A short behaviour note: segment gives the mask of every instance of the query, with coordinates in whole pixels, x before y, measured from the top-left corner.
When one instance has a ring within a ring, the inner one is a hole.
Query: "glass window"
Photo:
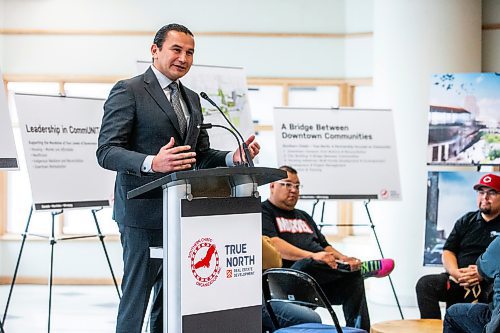
[[[374,96],[374,90],[372,86],[356,86],[354,90],[354,107],[359,108],[376,108]]]
[[[363,201],[358,200],[356,201],[352,201],[353,207],[353,220],[355,224],[366,224],[366,226],[357,226],[353,227],[353,233],[356,235],[367,235],[371,234],[370,220],[369,219]]]
[[[107,98],[111,89],[115,85],[111,84],[104,83],[100,84],[96,83],[66,83],[64,87],[66,95],[70,96],[85,97],[103,98]]]
[[[268,126],[273,124],[273,108],[276,106],[282,106],[283,96],[283,86],[249,86],[249,102],[253,120],[255,124]],[[275,141],[274,132],[267,127],[267,128],[259,130],[256,134],[256,140],[260,143],[261,149],[259,154],[254,161],[256,166],[265,167],[275,167],[277,166]],[[269,194],[269,185],[265,185],[258,188],[262,199],[264,200],[268,198]]]
[[[311,215],[318,226],[319,227],[321,223],[330,224],[335,224],[340,223],[338,220],[338,208],[337,201],[327,200],[321,200],[315,205],[316,200],[307,200],[301,199],[297,204],[297,208],[305,211]],[[327,235],[334,234],[338,233],[338,227],[334,226],[324,226],[321,230],[323,234]],[[312,214],[314,206],[314,216]]]
[[[14,99],[14,93],[40,94],[43,95],[59,95],[59,84],[54,82],[45,82],[41,83],[33,82],[10,82],[7,84],[8,94],[8,103],[12,121],[15,127],[19,126],[18,125],[18,120],[17,113],[15,108]]]
[[[283,96],[283,86],[254,86],[249,88],[249,103],[252,116],[253,120],[262,125],[262,124],[269,125],[273,124],[273,108],[277,106],[282,106]]]
[[[14,136],[16,143],[18,158],[20,169],[17,171],[8,172],[7,177],[7,233],[19,234],[24,232],[32,203],[32,198],[31,191],[27,169],[23,151],[21,144],[21,136],[19,128],[14,128]],[[29,232],[39,234],[48,235],[51,230],[51,216],[50,212],[33,212],[30,222]]]
[[[80,209],[76,210],[67,210],[64,214],[64,222],[63,233],[68,234],[97,234],[97,228],[92,214],[91,209]],[[101,210],[96,212],[97,219],[100,229],[103,234],[118,234],[119,232],[116,222],[112,218],[112,208],[106,207]]]
[[[97,230],[91,209],[79,209],[65,211],[63,232],[66,234],[93,234],[97,233]],[[73,96],[95,98],[107,98],[111,89],[115,84],[101,83],[67,83],[65,86],[65,93],[69,96]],[[95,213],[102,233],[105,234],[118,234],[118,229],[117,225],[112,218],[112,207],[107,207]]]
[[[289,87],[289,106],[300,107],[319,107],[323,108],[338,107],[339,103],[339,88],[336,86],[318,86],[316,87],[313,86],[309,87]]]

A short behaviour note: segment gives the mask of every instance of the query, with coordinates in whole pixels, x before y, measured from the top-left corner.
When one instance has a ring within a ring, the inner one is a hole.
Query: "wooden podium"
[[[261,231],[261,205],[257,187],[287,177],[286,171],[271,168],[251,167],[232,167],[176,172],[128,192],[128,199],[156,196],[160,190],[163,196],[163,241],[165,252],[161,249],[151,249],[152,257],[163,257],[164,305],[163,317],[165,333],[192,333],[197,332],[212,333],[261,333],[261,304],[262,300],[261,277],[262,266]]]

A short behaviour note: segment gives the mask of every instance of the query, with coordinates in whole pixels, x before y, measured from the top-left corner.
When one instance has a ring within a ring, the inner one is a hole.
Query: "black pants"
[[[162,301],[162,259],[151,259],[150,254],[149,247],[157,247],[162,245],[162,230],[145,229],[129,227],[119,224],[120,237],[123,249],[124,273],[121,287],[122,291],[122,297],[119,305],[116,330],[117,333],[141,333],[143,322],[152,288],[154,287],[154,293],[150,324],[150,333],[163,333]]]
[[[445,273],[439,274],[427,275],[420,278],[416,285],[416,289],[417,299],[421,317],[423,319],[441,319],[441,314],[439,302],[446,302],[446,308],[457,303],[470,303],[476,301],[483,303],[488,303],[488,295],[491,290],[491,285],[483,281],[480,285],[467,290],[449,279],[449,274]]]
[[[342,305],[347,326],[359,328],[370,331],[370,322],[365,293],[364,281],[359,271],[352,272],[348,272],[336,270],[325,264],[311,259],[304,259],[294,263],[290,268],[305,272],[313,277],[319,284],[328,298],[331,304]]]

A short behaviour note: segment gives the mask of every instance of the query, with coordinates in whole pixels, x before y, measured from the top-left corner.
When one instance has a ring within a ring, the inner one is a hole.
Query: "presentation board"
[[[244,68],[201,65],[192,65],[190,71],[180,81],[187,87],[197,93],[204,92],[219,106],[226,116],[241,133],[245,141],[254,131],[248,99],[248,92]],[[225,150],[235,150],[237,146],[236,139],[228,131],[218,128],[207,129],[209,131],[211,147],[216,149]],[[217,109],[204,99],[200,98],[205,123],[217,124],[231,128]],[[151,62],[145,61],[137,61],[138,72],[143,73],[151,64]]]
[[[433,75],[431,79],[430,95],[428,145],[427,162],[431,165],[500,165],[500,73],[445,73]]]
[[[97,142],[103,111],[104,99],[98,99],[21,94],[15,94],[15,101],[19,119],[19,123],[30,182],[34,206],[35,210],[46,210],[109,206],[112,197],[115,173],[101,168],[97,163],[96,156]]]
[[[5,88],[2,80],[1,79],[0,90],[0,143],[0,170],[15,170],[19,168],[19,166],[15,144],[11,120],[8,108],[8,106],[5,94]],[[0,70],[0,78],[4,77],[3,76]]]
[[[277,158],[279,165],[290,165],[298,170],[303,187],[301,191],[301,198],[338,199],[364,199],[401,200],[399,172],[392,114],[390,110],[361,109],[343,108],[339,109],[327,108],[307,108],[275,107],[274,112],[274,131],[276,136]]]

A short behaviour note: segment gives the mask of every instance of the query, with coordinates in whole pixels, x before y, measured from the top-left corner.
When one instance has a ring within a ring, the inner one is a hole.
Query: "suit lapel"
[[[150,95],[157,104],[168,117],[181,137],[180,129],[177,117],[172,107],[159,83],[154,73],[151,68],[147,68],[149,69],[144,73],[144,85],[145,89]]]
[[[193,99],[188,92],[184,86],[179,81],[180,90],[183,98],[188,108],[190,115],[190,119],[186,133],[184,143],[192,146],[196,143],[192,140],[196,140],[198,131],[200,131],[196,128],[201,122],[201,111],[197,105],[198,105]]]

